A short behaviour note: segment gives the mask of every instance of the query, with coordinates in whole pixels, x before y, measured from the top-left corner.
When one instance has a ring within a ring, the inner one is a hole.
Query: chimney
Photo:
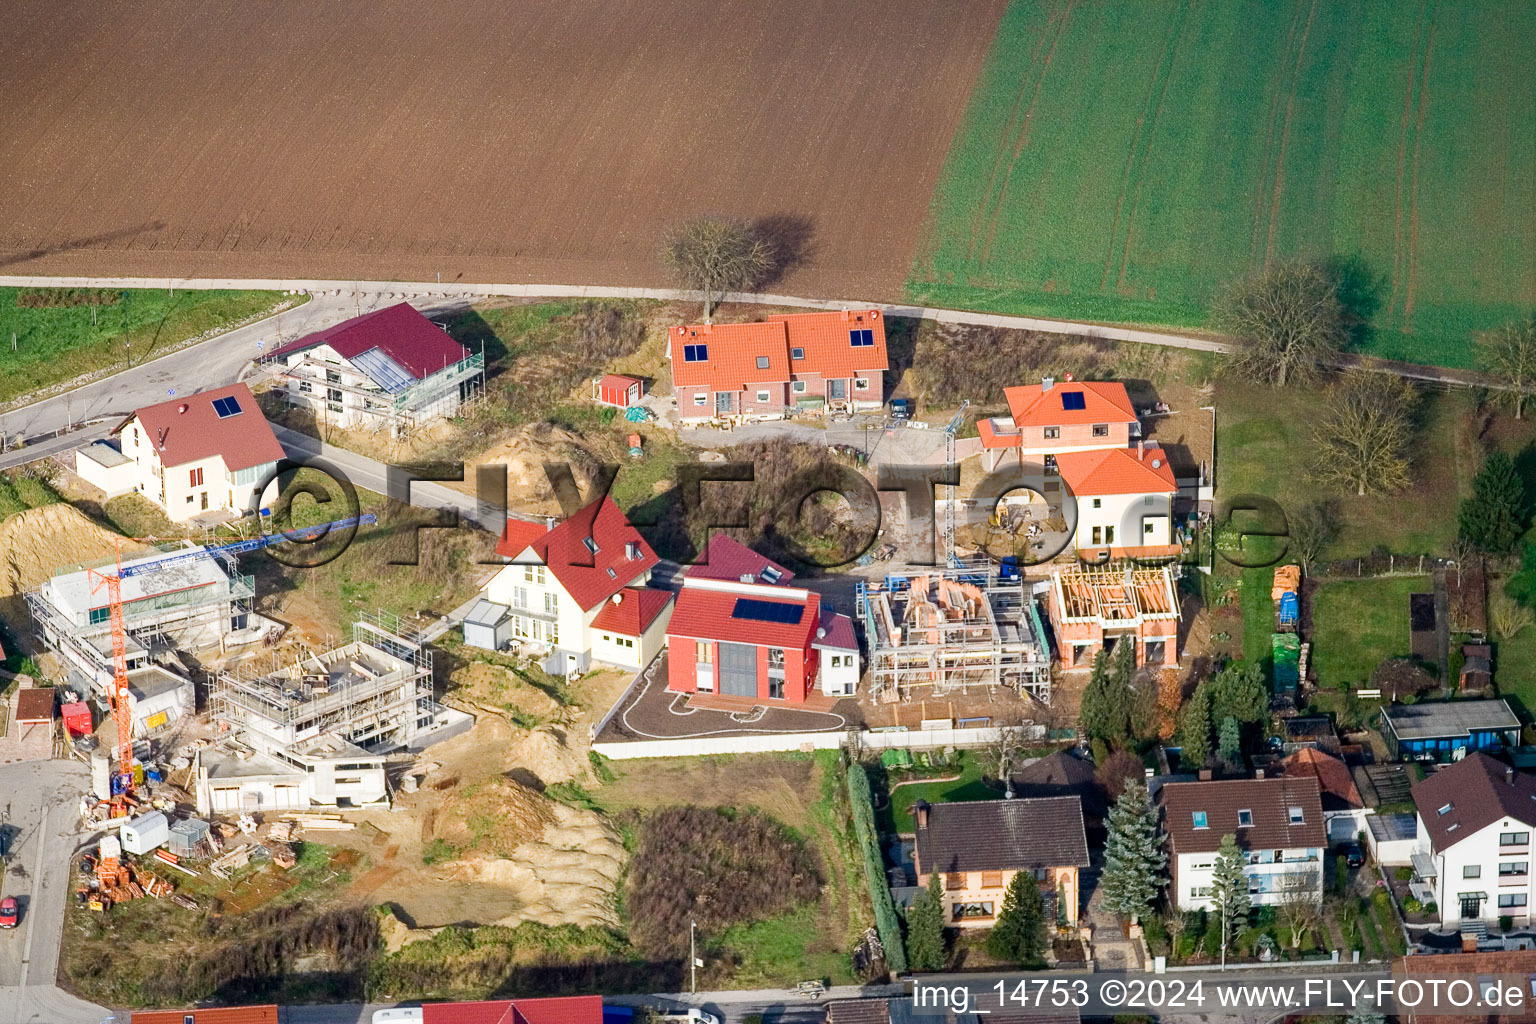
[[[755,575],[749,572],[740,574],[739,581],[742,583],[751,584],[755,582]]]
[[[841,319],[846,322],[850,320],[850,311],[844,308],[841,312]]]
[[[1138,438],[1136,445],[1138,460],[1144,461],[1145,456],[1144,445],[1142,440]]]
[[[1256,780],[1263,780],[1265,777],[1265,771],[1262,767],[1255,769],[1254,776]]]
[[[189,408],[188,403],[182,403],[177,407],[178,414],[183,414],[187,412]]]
[[[1054,378],[1050,377],[1043,377],[1041,381],[1041,391],[1046,392],[1050,391],[1054,385]]]
[[[925,801],[919,800],[914,806],[915,815],[917,828],[924,829],[928,827],[928,820],[929,804]]]
[[[1197,777],[1198,781],[1207,782],[1212,780],[1212,772],[1210,768],[1201,768],[1198,770]]]
[[[1515,781],[1515,770],[1511,767],[1505,767],[1506,782],[1510,785],[1514,785]]]

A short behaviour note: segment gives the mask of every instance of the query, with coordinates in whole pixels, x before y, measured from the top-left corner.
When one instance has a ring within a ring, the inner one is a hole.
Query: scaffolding
[[[358,424],[371,429],[388,427],[397,438],[429,420],[455,415],[462,406],[476,400],[484,391],[484,353],[474,353],[421,379],[391,386],[359,386],[327,378],[327,372],[339,373],[339,366],[306,355],[289,365],[282,357],[264,359],[260,368],[284,384],[284,394],[290,404],[310,407],[318,416],[322,412],[366,422]],[[346,404],[341,395],[350,395],[360,400],[357,404]],[[367,376],[360,367],[348,371]]]
[[[419,731],[431,727],[441,709],[432,698],[432,653],[396,623],[366,615],[354,623],[352,643],[320,654],[307,650],[289,664],[278,664],[275,654],[266,669],[250,663],[219,673],[210,689],[210,709],[215,720],[242,731],[246,742],[272,755],[289,755],[314,738],[330,734],[373,753],[383,753],[407,746]]]
[[[1048,705],[1051,700],[1050,654],[1039,612],[1020,575],[1004,579],[990,563],[960,564],[911,575],[888,575],[883,581],[858,583],[856,609],[869,641],[873,691],[879,702],[900,702],[958,692],[966,695],[973,688],[1006,687]]]

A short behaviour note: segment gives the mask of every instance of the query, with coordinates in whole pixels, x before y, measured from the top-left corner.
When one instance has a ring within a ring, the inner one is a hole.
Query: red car
[[[7,897],[0,901],[0,928],[16,928],[18,921],[18,905],[16,899],[11,897]]]

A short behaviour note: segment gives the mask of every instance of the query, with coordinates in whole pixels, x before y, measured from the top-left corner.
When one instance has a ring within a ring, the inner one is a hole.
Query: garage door
[[[721,642],[720,647],[720,693],[728,695],[755,697],[757,693],[757,653],[756,646]]]
[[[295,785],[274,785],[274,807],[286,809],[298,808],[300,804],[300,787]]]
[[[240,810],[240,790],[237,786],[227,788],[216,788],[211,791],[211,799],[214,812],[234,812]]]

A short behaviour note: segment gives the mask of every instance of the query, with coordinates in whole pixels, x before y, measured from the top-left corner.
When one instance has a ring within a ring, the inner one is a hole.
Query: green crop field
[[[47,289],[0,288],[0,405],[31,399],[38,391],[89,372],[125,368],[130,353],[135,364],[157,357],[196,337],[257,318],[267,312],[306,301],[272,292],[217,290],[185,290],[172,293],[160,290],[104,290],[99,295],[102,305],[63,305],[40,308],[21,304],[24,294],[33,299],[48,297]]]
[[[937,305],[1100,321],[1203,326],[1214,290],[1268,260],[1290,256],[1340,261],[1374,329],[1362,344],[1371,354],[1429,364],[1469,366],[1473,334],[1536,308],[1536,78],[1529,69],[1536,38],[1536,2],[1474,0],[1273,0],[1119,0],[1015,0],[1004,15],[940,179],[908,288],[910,299]]]

